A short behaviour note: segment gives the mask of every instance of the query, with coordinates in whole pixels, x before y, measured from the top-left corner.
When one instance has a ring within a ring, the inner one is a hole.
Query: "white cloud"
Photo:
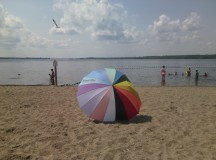
[[[122,4],[111,4],[106,0],[81,0],[77,1],[71,0],[56,0],[53,8],[62,10],[64,14],[60,21],[60,25],[64,29],[60,30],[51,28],[49,32],[52,33],[56,33],[69,34],[68,31],[72,31],[71,33],[75,34],[79,34],[88,33],[92,36],[93,39],[100,40],[113,40],[123,42],[127,41],[128,42],[133,42],[137,37],[137,32],[134,27],[127,27],[124,22],[127,17],[127,13]]]
[[[5,12],[3,7],[0,3],[0,27],[2,27],[4,23],[4,16]]]
[[[0,49],[3,50],[2,48],[11,49],[8,53],[12,50],[20,49],[30,51],[29,48],[36,52],[40,49],[43,49],[39,51],[49,54],[44,51],[50,51],[50,50],[58,52],[57,48],[64,48],[66,52],[68,48],[70,53],[72,45],[77,54],[96,53],[117,53],[120,49],[125,51],[125,53],[134,50],[134,53],[140,53],[141,55],[145,52],[151,52],[154,48],[158,47],[161,53],[164,49],[170,50],[171,47],[180,46],[177,42],[193,42],[194,46],[198,43],[195,40],[199,39],[200,25],[200,17],[197,13],[193,12],[187,17],[173,19],[164,14],[160,15],[158,19],[152,22],[147,31],[145,27],[139,29],[141,22],[137,23],[137,27],[126,23],[130,22],[145,21],[145,19],[128,20],[129,17],[126,10],[123,5],[118,3],[112,4],[107,0],[55,0],[53,8],[61,11],[57,13],[63,13],[60,19],[55,19],[60,28],[56,28],[55,24],[50,28],[49,33],[52,34],[65,35],[63,36],[59,36],[47,35],[53,38],[49,39],[38,35],[27,29],[23,22],[19,17],[9,14],[4,7],[0,4]],[[206,46],[215,50],[214,44],[209,44]],[[117,42],[124,43],[132,43],[128,45],[117,44]],[[94,50],[92,49],[95,46],[101,46]],[[98,41],[89,41],[91,38]],[[72,39],[71,35],[76,35]],[[153,53],[158,54],[155,50]],[[40,30],[41,34],[44,30]],[[170,44],[173,42],[177,44]],[[87,51],[92,50],[91,53]],[[84,44],[80,44],[81,41]],[[47,14],[44,18],[46,19]]]
[[[168,16],[163,14],[163,15],[160,16],[158,21],[154,21],[153,25],[151,25],[149,26],[149,30],[153,37],[160,41],[177,42],[182,42],[198,38],[199,32],[198,33],[200,22],[200,17],[197,13],[193,12],[192,12],[190,16],[185,19],[185,20],[181,22],[179,19],[175,20],[171,20]]]
[[[172,32],[178,32],[180,29],[180,22],[179,20],[171,21],[169,17],[165,15],[162,15],[160,16],[158,21],[154,21],[153,25],[150,28],[152,29],[153,33],[157,34],[161,33]]]
[[[7,27],[15,29],[23,28],[23,25],[20,19],[19,18],[12,15],[7,15],[4,20],[5,24],[5,27]]]
[[[8,14],[8,12],[4,9],[3,5],[0,4],[0,48],[13,49],[21,48],[25,47],[32,48],[39,48],[58,47],[67,47],[70,42],[69,40],[63,40],[60,42],[55,40],[50,40],[41,36],[35,34],[28,30],[24,25],[21,19],[13,15]],[[69,32],[71,31],[67,31],[65,32]]]
[[[51,34],[53,33],[63,35],[63,34],[67,34],[71,35],[80,34],[80,31],[75,28],[72,28],[64,27],[65,28],[61,27],[59,28],[53,27],[49,30],[50,35]]]
[[[20,29],[22,28],[21,20],[18,18],[8,14],[7,13],[3,6],[0,3],[0,43],[1,41],[0,46],[2,48],[12,48],[16,46],[21,40],[19,34],[18,34]]]
[[[192,11],[191,15],[182,22],[182,29],[186,31],[193,31],[199,29],[200,26],[199,25],[200,21],[200,17],[197,13],[193,12]]]

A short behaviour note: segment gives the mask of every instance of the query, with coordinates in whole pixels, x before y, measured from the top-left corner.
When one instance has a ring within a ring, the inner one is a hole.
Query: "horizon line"
[[[160,55],[144,56],[138,56],[122,57],[118,56],[120,57],[79,57],[75,58],[69,57],[65,58],[61,57],[62,58],[58,57],[0,57],[0,59],[145,59],[146,57],[146,59],[150,58],[148,59],[154,58],[152,59],[159,58],[209,58],[207,57],[212,58],[216,58],[216,54],[192,54],[188,55]]]

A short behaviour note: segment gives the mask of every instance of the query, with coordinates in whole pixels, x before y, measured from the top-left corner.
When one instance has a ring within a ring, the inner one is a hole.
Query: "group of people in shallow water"
[[[161,76],[162,80],[161,81],[163,85],[165,82],[166,73],[166,69],[164,65],[163,65],[161,69]],[[55,85],[55,74],[53,69],[51,69],[51,73],[49,73],[50,79],[50,83],[51,85]],[[190,66],[186,71],[186,75],[187,77],[191,77],[191,71]],[[200,77],[198,70],[196,70],[195,75],[195,80],[198,81],[199,75]],[[173,73],[168,73],[168,76],[174,75],[175,76],[179,75],[177,74],[179,73],[175,72],[172,74]],[[201,76],[206,77],[208,76],[208,75],[205,71],[204,75]],[[184,76],[184,73],[180,74],[183,76]]]
[[[162,78],[161,82],[164,83],[165,83],[166,71],[165,66],[162,66],[161,71],[161,76]],[[198,81],[199,76],[207,77],[208,75],[205,71],[204,75],[199,75],[198,69],[197,71],[196,69],[195,76],[195,80]],[[191,77],[191,68],[189,67],[186,71],[186,75],[187,77]],[[168,76],[174,75],[175,76],[179,75],[177,74],[179,73],[175,72],[172,74],[173,73],[168,73]],[[184,73],[180,74],[183,76],[184,76]]]

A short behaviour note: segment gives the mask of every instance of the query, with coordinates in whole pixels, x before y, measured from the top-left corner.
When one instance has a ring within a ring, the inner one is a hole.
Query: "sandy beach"
[[[140,113],[129,122],[101,123],[91,120],[80,110],[76,97],[77,86],[71,86],[58,87],[50,86],[0,86],[0,160],[21,160],[25,159],[42,160],[107,160],[216,160],[216,87],[136,87],[142,102]]]

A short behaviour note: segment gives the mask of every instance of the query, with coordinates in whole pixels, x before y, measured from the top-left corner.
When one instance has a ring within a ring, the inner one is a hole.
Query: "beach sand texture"
[[[101,123],[90,120],[80,109],[76,97],[77,86],[69,86],[61,87],[47,86],[0,86],[0,160],[18,160],[22,159],[45,160],[77,160],[81,159],[90,160],[190,160],[216,160],[216,87],[136,87],[141,98],[142,104],[140,112],[136,117],[129,122]]]

